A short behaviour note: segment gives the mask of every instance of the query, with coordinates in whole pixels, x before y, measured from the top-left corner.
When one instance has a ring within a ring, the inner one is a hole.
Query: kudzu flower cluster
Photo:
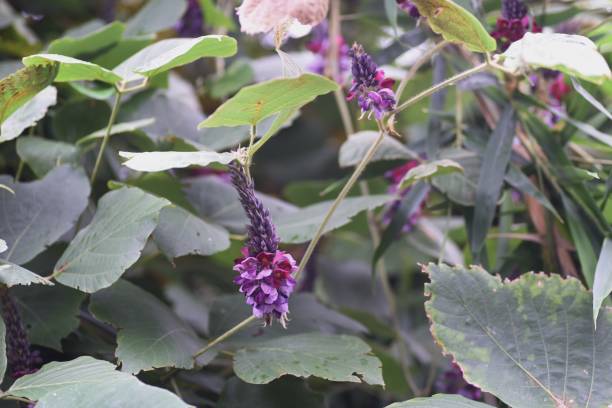
[[[253,182],[240,165],[230,165],[232,182],[238,193],[241,204],[249,220],[247,231],[248,238],[246,244],[242,251],[243,257],[235,261],[234,270],[240,274],[233,280],[239,287],[240,292],[245,295],[247,304],[251,306],[253,315],[258,318],[263,318],[267,326],[275,317],[285,328],[289,311],[288,300],[295,287],[296,282],[292,275],[297,269],[297,263],[290,254],[278,249],[279,240],[268,210],[255,193]]]
[[[491,34],[498,42],[501,50],[506,50],[510,44],[521,39],[527,32],[541,32],[542,30],[531,16],[528,15],[528,8],[522,0],[503,0],[501,14],[496,23],[496,28]]]
[[[396,105],[396,100],[394,92],[391,88],[394,84],[394,80],[386,77],[384,71],[378,68],[377,64],[373,60],[364,50],[362,46],[358,44],[354,44],[351,50],[350,54],[352,61],[351,71],[353,76],[352,85],[349,91],[348,100],[356,98],[359,106],[362,112],[362,117],[367,114],[368,118],[373,112],[377,120],[381,119],[386,112],[390,112],[394,110]]]
[[[11,370],[11,376],[15,379],[31,373],[36,372],[41,362],[38,354],[31,350],[31,345],[28,338],[27,332],[24,326],[19,312],[16,303],[6,289],[1,295],[2,309],[2,315],[6,328],[7,363]]]

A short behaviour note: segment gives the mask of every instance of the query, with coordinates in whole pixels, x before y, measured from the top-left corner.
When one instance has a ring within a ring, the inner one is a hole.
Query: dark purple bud
[[[6,328],[7,363],[10,368],[12,377],[16,379],[28,374],[36,372],[41,362],[37,354],[31,350],[31,346],[28,337],[27,332],[24,326],[19,312],[16,303],[7,290],[4,290],[1,295],[2,305],[2,315]]]
[[[262,252],[275,253],[278,248],[278,244],[280,240],[277,235],[268,210],[256,195],[253,182],[245,172],[241,165],[231,164],[229,167],[232,179],[232,183],[237,191],[243,208],[250,222],[247,228],[248,239],[246,243],[251,256],[256,256]]]
[[[527,15],[528,9],[525,3],[521,0],[502,0],[502,5],[501,14],[505,19],[512,20],[520,20]]]

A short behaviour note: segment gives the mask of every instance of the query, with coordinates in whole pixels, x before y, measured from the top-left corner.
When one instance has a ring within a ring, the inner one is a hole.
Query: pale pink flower
[[[301,24],[314,26],[323,21],[326,16],[329,4],[329,0],[244,0],[242,4],[237,10],[242,31],[248,34],[266,33],[290,23],[294,20],[298,20]]]

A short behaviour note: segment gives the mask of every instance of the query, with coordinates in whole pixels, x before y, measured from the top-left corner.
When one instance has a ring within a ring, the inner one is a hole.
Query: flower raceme
[[[526,32],[540,32],[542,31],[533,18],[528,15],[528,8],[522,0],[502,0],[502,6],[501,15],[497,21],[495,30],[491,34],[497,41],[502,51],[507,49],[511,43],[519,40],[524,36]]]
[[[247,232],[248,237],[246,247],[242,249],[243,256],[235,261],[233,270],[240,274],[233,280],[239,287],[240,292],[245,295],[247,304],[252,307],[252,312],[255,317],[264,319],[266,325],[271,323],[275,317],[285,328],[289,311],[288,300],[295,287],[296,282],[292,275],[297,269],[296,261],[290,254],[278,249],[279,239],[269,213],[255,193],[253,182],[239,165],[231,164],[230,169],[232,183],[238,192],[240,201],[249,221]]]
[[[31,345],[25,328],[16,304],[14,299],[5,289],[0,296],[2,305],[2,315],[6,328],[7,361],[11,371],[11,376],[16,379],[28,374],[36,372],[41,362],[37,353],[31,350]]]
[[[359,106],[362,112],[362,117],[367,114],[369,118],[373,112],[377,120],[381,119],[385,113],[393,110],[396,105],[396,100],[394,92],[391,88],[394,84],[394,80],[386,77],[383,70],[379,69],[371,57],[364,51],[362,46],[358,44],[354,44],[351,50],[350,54],[352,61],[351,69],[353,77],[352,85],[347,98],[349,100],[356,98]]]

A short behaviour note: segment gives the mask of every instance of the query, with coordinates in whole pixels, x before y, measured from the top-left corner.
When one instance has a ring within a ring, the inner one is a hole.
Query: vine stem
[[[107,127],[98,153],[92,173],[90,180],[92,185],[96,178],[101,162],[103,155],[109,140],[113,125],[116,119],[120,104],[122,95],[123,92],[117,91]]]
[[[450,85],[452,85],[459,81],[469,77],[490,67],[491,67],[490,62],[486,61],[472,68],[451,77],[425,90],[409,99],[397,107],[392,113],[395,114],[400,112],[416,102],[433,94]]]
[[[249,316],[251,317],[245,319],[209,343],[204,347],[196,352],[193,356],[194,359],[196,359],[200,356],[208,351],[213,347],[222,342],[248,325],[258,319],[253,316]]]

